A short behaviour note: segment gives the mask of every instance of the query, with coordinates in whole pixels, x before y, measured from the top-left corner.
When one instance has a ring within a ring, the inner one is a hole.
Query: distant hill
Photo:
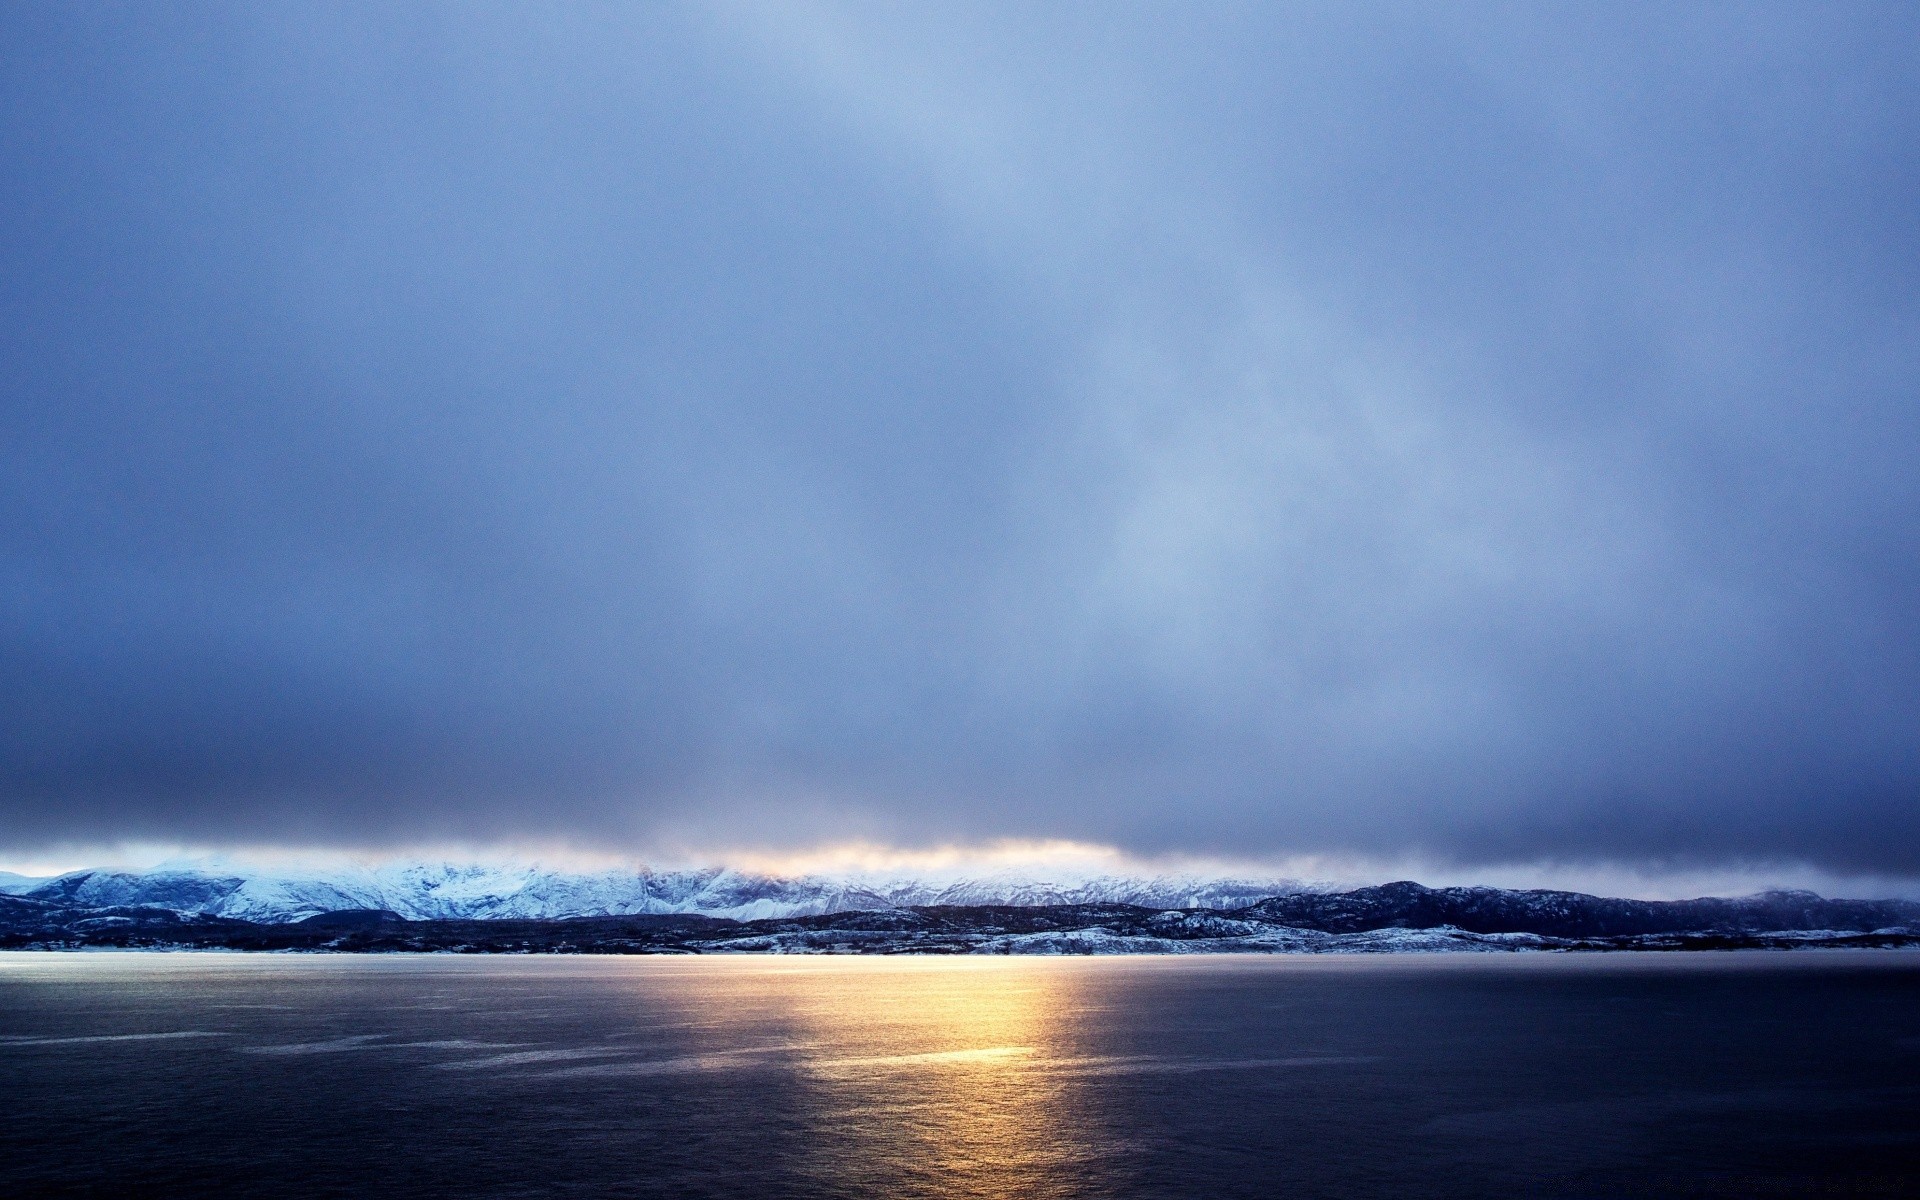
[[[1447,926],[1481,934],[1528,933],[1565,939],[1691,932],[1844,931],[1861,932],[1920,924],[1920,902],[1829,900],[1807,891],[1770,891],[1748,897],[1658,901],[1609,898],[1562,891],[1459,887],[1431,889],[1409,880],[1339,893],[1299,893],[1264,899],[1247,908],[1243,914],[1272,923],[1330,933],[1351,933],[1388,928],[1420,929]]]

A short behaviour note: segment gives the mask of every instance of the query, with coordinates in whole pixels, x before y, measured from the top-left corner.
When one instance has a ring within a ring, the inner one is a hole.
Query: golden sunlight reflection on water
[[[1082,971],[1002,960],[870,959],[769,968],[732,998],[753,1004],[757,1023],[777,1013],[795,1037],[797,1083],[813,1095],[806,1108],[824,1119],[814,1138],[821,1151],[808,1170],[829,1190],[870,1194],[982,1197],[1061,1197],[1077,1195],[1082,1164],[1098,1151],[1084,1133],[1089,1124],[1078,1117],[1085,1077],[1053,1069],[1071,1055],[1073,1017],[1086,980]]]

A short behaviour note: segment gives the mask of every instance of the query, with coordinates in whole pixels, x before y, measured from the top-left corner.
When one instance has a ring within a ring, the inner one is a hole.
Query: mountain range
[[[146,871],[80,870],[44,879],[0,873],[0,893],[75,908],[136,907],[270,924],[294,922],[319,914],[347,910],[384,910],[411,920],[565,919],[587,917],[682,914],[746,921],[925,906],[1125,904],[1155,909],[1230,909],[1301,890],[1299,882],[1273,879],[1224,879],[1192,875],[1096,876],[1065,883],[1015,872],[946,880],[858,875],[785,877],[716,867],[686,870],[622,869],[583,873],[526,865],[413,861],[316,869],[266,868],[225,863],[171,865]]]
[[[414,863],[325,874],[174,867],[145,872],[79,871],[51,878],[0,877],[0,948],[122,947],[293,950],[627,953],[1133,953],[1644,949],[1920,945],[1920,902],[1829,899],[1805,891],[1773,891],[1745,897],[1661,901],[1609,898],[1562,891],[1470,887],[1430,888],[1408,881],[1342,891],[1286,883],[1173,876],[1138,879],[1107,876],[1060,885],[1012,875],[944,882],[774,877],[721,869],[667,872],[640,870],[571,874],[538,868]]]

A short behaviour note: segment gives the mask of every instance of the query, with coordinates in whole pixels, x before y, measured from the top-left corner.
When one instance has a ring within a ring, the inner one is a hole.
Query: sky
[[[1900,4],[795,4],[36,4],[0,12],[0,858],[124,844],[368,849],[449,843],[746,856],[1059,843],[1149,859],[1421,862],[1441,874],[1920,877],[1920,58],[1920,10]]]

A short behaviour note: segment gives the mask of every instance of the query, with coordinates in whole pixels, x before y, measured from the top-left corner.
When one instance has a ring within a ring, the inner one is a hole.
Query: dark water
[[[1123,959],[654,959],[0,954],[0,1192],[493,1196],[1325,1196],[1920,1195],[1920,954],[1847,952],[1749,955]]]

